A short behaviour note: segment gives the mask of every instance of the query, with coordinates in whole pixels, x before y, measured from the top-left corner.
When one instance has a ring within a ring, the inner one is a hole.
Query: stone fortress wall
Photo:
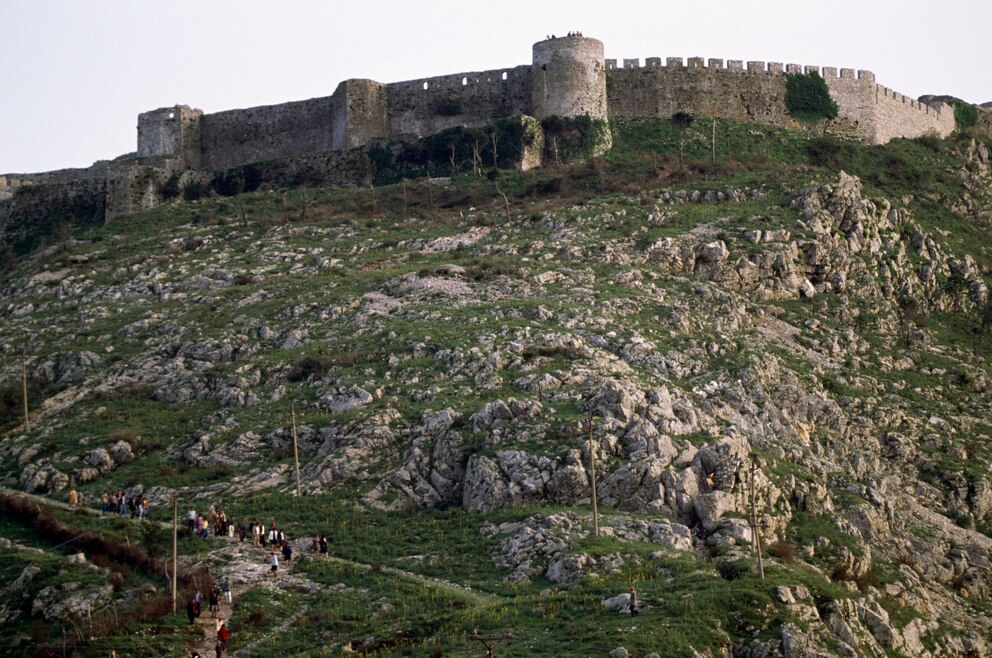
[[[332,96],[283,104],[199,115],[199,131],[194,126],[199,111],[182,106],[145,113],[139,119],[139,155],[179,156],[190,168],[214,170],[266,160],[300,156],[364,145],[374,139],[403,134],[430,135],[455,126],[481,126],[518,113],[536,117],[588,115],[606,119],[625,117],[667,117],[677,112],[785,127],[799,127],[785,109],[785,73],[818,72],[825,78],[848,133],[867,143],[884,143],[895,137],[916,137],[931,131],[946,137],[953,129],[953,113],[947,105],[939,111],[876,84],[873,72],[815,66],[696,58],[654,58],[617,61],[604,59],[602,42],[580,36],[545,40],[534,45],[532,64],[506,69],[463,73],[385,84],[370,80],[350,80],[340,83]],[[174,116],[172,124],[149,120],[167,113]]]
[[[945,104],[938,110],[875,83],[875,74],[869,71],[753,61],[692,58],[667,58],[663,64],[661,58],[653,57],[641,64],[639,59],[625,59],[620,66],[615,59],[606,60],[609,117],[667,117],[681,110],[697,115],[787,127],[798,127],[798,123],[789,115],[784,104],[786,73],[818,73],[824,78],[832,97],[838,104],[839,118],[849,123],[858,139],[868,144],[883,144],[897,137],[917,137],[931,132],[947,137],[954,129],[953,108]]]
[[[87,179],[106,179],[109,198],[105,206],[119,214],[156,202],[149,182],[153,173],[169,175],[186,170],[214,171],[262,161],[305,157],[362,146],[376,139],[410,134],[427,136],[455,126],[482,126],[519,113],[536,117],[589,115],[597,118],[668,117],[677,112],[786,127],[798,127],[784,106],[786,72],[821,72],[838,106],[840,120],[828,129],[876,145],[897,137],[916,137],[932,132],[945,137],[954,130],[953,110],[947,104],[935,109],[878,85],[872,72],[736,60],[661,58],[605,60],[602,41],[573,35],[534,43],[532,64],[497,70],[455,74],[387,84],[354,78],[340,83],[331,96],[268,106],[206,114],[183,104],[139,114],[137,132],[137,152],[87,168],[37,174],[8,174],[0,178],[0,223],[20,188],[32,184],[58,184]]]

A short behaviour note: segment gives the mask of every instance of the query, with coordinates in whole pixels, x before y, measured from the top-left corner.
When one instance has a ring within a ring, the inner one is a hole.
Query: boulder
[[[735,500],[732,494],[722,491],[714,491],[699,495],[693,499],[693,508],[700,522],[705,526],[713,523],[726,513],[736,510]]]
[[[124,464],[132,461],[135,459],[131,445],[127,441],[123,440],[119,440],[110,446],[108,449],[110,455],[117,464]]]
[[[602,601],[603,606],[611,610],[618,612],[626,612],[629,610],[630,600],[630,593],[622,593]]]
[[[435,274],[439,276],[450,277],[463,277],[467,275],[466,269],[458,265],[449,263],[438,266],[435,270]]]
[[[303,344],[307,334],[306,330],[291,330],[287,335],[282,344],[282,349],[294,349],[299,347]]]
[[[62,491],[69,485],[69,476],[49,464],[30,464],[21,471],[20,481],[25,491],[44,493]]]
[[[666,465],[661,459],[650,457],[639,461],[625,464],[613,472],[608,474],[598,483],[597,492],[602,504],[627,511],[659,511],[664,504],[666,491],[663,482]]]
[[[105,608],[112,599],[113,588],[109,585],[95,586],[84,586],[78,582],[69,582],[56,586],[44,587],[32,601],[31,614],[36,617],[43,617],[46,621],[73,622],[90,617],[93,613]]]
[[[595,564],[595,560],[586,554],[580,554],[578,555],[563,555],[552,561],[545,572],[545,577],[552,582],[561,583],[571,582],[577,580],[582,577],[585,568],[591,564]]]
[[[59,387],[81,382],[90,372],[103,366],[104,360],[98,355],[92,352],[84,351],[82,352],[70,352],[54,354],[38,366],[39,373],[43,378]]]
[[[596,395],[589,401],[588,406],[593,413],[608,418],[616,418],[622,421],[627,422],[635,417],[637,407],[644,403],[645,397],[643,391],[628,383],[610,379],[604,384]]]
[[[496,463],[489,458],[484,456],[473,455],[469,459],[466,469],[462,504],[465,509],[479,512],[492,510],[508,506],[512,503],[508,485],[504,479]]]
[[[371,404],[374,400],[372,394],[357,386],[353,386],[344,391],[335,393],[328,393],[322,396],[318,400],[318,405],[332,413],[341,413],[362,407]]]
[[[115,461],[106,448],[97,448],[86,455],[85,460],[87,463],[96,468],[102,473],[110,471],[115,465]]]

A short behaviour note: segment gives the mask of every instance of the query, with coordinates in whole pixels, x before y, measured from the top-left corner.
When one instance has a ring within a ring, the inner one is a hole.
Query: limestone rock
[[[595,562],[588,554],[580,554],[578,555],[568,555],[562,556],[552,561],[545,572],[545,577],[553,582],[560,583],[571,582],[580,578],[588,565]]]
[[[86,455],[86,462],[98,469],[99,471],[104,473],[113,469],[115,465],[115,461],[106,448],[97,448]]]
[[[616,612],[625,612],[629,610],[630,602],[630,594],[625,592],[609,598],[602,601],[602,605],[607,608]]]
[[[104,359],[93,352],[84,351],[82,352],[68,352],[54,354],[38,366],[39,374],[47,380],[59,387],[81,382],[89,373],[100,368],[104,365]]]
[[[49,464],[30,464],[21,471],[20,482],[26,491],[42,493],[55,492],[63,490],[69,485],[69,479],[67,475]]]
[[[341,413],[369,405],[375,400],[372,394],[357,386],[353,386],[343,391],[327,393],[322,396],[318,399],[318,405],[332,413]]]
[[[110,585],[92,586],[83,586],[78,582],[68,582],[58,586],[49,586],[40,590],[32,602],[31,611],[32,616],[39,616],[48,621],[68,622],[72,620],[84,619],[109,605],[113,589]]]
[[[129,463],[135,459],[131,445],[126,441],[120,440],[112,444],[108,449],[109,453],[117,464],[124,464]]]

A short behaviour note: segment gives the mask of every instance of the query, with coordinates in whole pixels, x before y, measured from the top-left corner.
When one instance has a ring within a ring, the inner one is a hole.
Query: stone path
[[[292,615],[288,617],[278,625],[266,633],[255,639],[250,643],[232,654],[239,658],[244,658],[250,655],[253,649],[267,639],[284,632],[301,617],[309,611],[309,604],[304,604]]]
[[[235,539],[210,535],[210,541],[218,547],[212,549],[207,558],[211,563],[211,572],[218,584],[226,577],[230,580],[232,592],[232,604],[228,604],[222,594],[218,613],[215,619],[208,610],[208,592],[204,591],[205,600],[203,610],[193,626],[204,635],[192,647],[204,658],[214,657],[217,631],[217,620],[230,620],[239,597],[245,593],[259,587],[275,590],[296,589],[315,592],[321,585],[294,571],[301,559],[324,559],[337,564],[368,571],[373,569],[372,565],[338,557],[314,558],[303,547],[309,547],[309,537],[293,542],[296,559],[287,566],[280,556],[278,576],[274,578],[269,575],[268,549],[253,546],[250,541],[241,542]],[[381,565],[379,571],[413,583],[463,598],[475,605],[484,607],[506,602],[502,597],[438,578],[434,578],[392,567]],[[309,606],[304,604],[268,632],[235,650],[239,643],[235,633],[231,633],[228,655],[242,657],[249,656],[254,647],[273,636],[286,631],[291,625],[309,610]],[[0,487],[0,493],[28,498],[41,504],[69,510],[73,509],[68,503],[48,497]],[[97,517],[99,511],[85,507],[76,509]],[[171,530],[172,522],[146,521],[156,523]],[[184,615],[185,601],[180,601],[177,606]]]
[[[275,590],[296,589],[312,590],[318,588],[318,584],[295,572],[295,566],[300,563],[298,558],[287,565],[280,554],[277,576],[272,577],[268,560],[271,552],[267,549],[253,546],[249,541],[242,542],[237,539],[210,536],[215,547],[211,550],[208,557],[215,582],[222,583],[225,577],[229,579],[231,587],[232,603],[228,604],[222,593],[218,612],[215,618],[205,607],[195,624],[205,634],[194,647],[204,658],[215,655],[215,643],[220,620],[230,621],[241,595],[259,587]],[[229,625],[229,655],[245,655],[251,648],[243,646],[235,653],[234,648],[240,646],[239,638]],[[285,621],[265,635],[271,635],[279,628],[286,629],[287,625],[306,612],[305,606],[301,606],[290,620]],[[258,643],[262,638],[258,638],[251,645]],[[208,600],[208,593],[203,593]]]
[[[494,594],[473,590],[472,588],[438,578],[434,578],[383,565],[380,568],[380,572],[396,576],[401,579],[451,594],[459,595],[477,605],[490,605],[506,601],[504,598]],[[341,564],[366,570],[372,570],[372,565],[356,562],[342,558],[328,556],[328,560]]]

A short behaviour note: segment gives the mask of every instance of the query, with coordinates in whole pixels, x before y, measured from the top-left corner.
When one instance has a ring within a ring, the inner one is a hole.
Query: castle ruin
[[[263,161],[298,158],[345,151],[381,139],[405,135],[428,136],[456,126],[483,126],[502,118],[525,114],[539,120],[555,115],[566,117],[585,115],[600,119],[669,117],[676,112],[781,127],[799,128],[784,106],[786,73],[821,73],[839,109],[839,116],[826,129],[868,144],[883,144],[896,137],[916,137],[931,133],[945,137],[954,130],[954,112],[948,104],[931,107],[877,84],[873,72],[817,66],[699,58],[661,58],[605,60],[602,41],[580,36],[547,39],[534,44],[532,64],[496,70],[461,73],[393,83],[354,78],[340,83],[330,97],[207,114],[182,104],[139,114],[136,152],[83,169],[0,176],[0,234],[16,212],[18,196],[29,186],[70,186],[53,193],[57,196],[101,195],[106,219],[156,204],[155,180],[183,171],[216,171]]]

